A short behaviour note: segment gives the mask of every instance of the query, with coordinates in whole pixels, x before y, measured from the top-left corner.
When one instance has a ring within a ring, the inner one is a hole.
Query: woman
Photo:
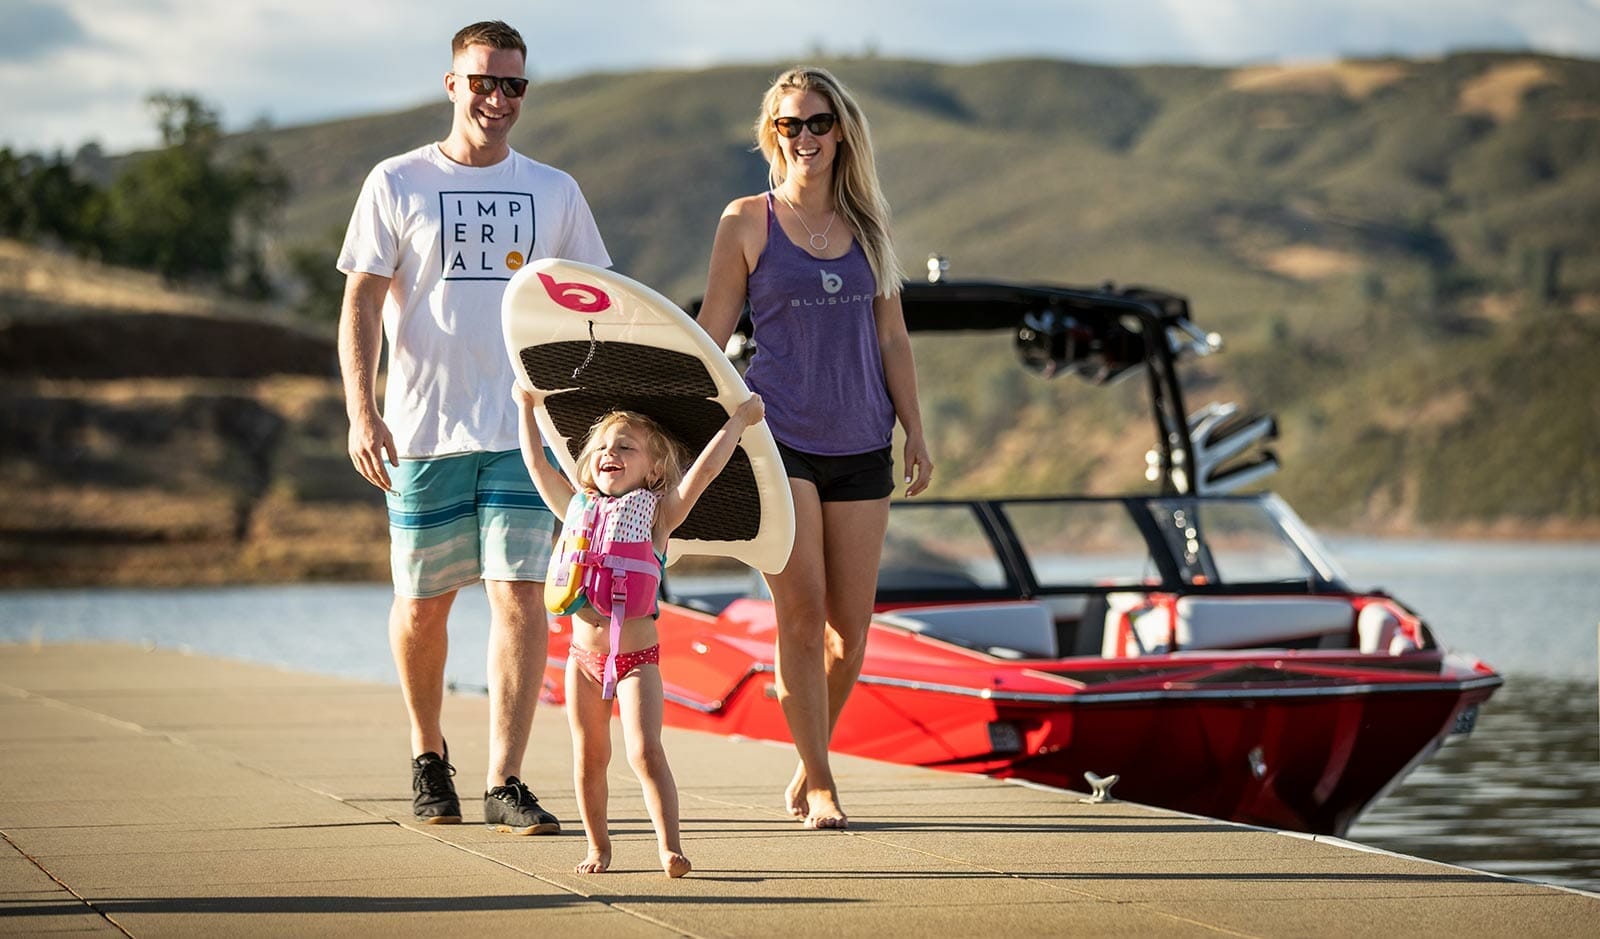
[[[778,695],[801,762],[785,794],[786,807],[809,828],[840,829],[847,825],[827,756],[832,730],[861,670],[894,479],[891,443],[896,418],[905,431],[904,464],[907,497],[927,489],[933,467],[921,427],[914,362],[898,296],[902,278],[888,228],[889,209],[880,189],[866,120],[849,92],[825,69],[800,67],[782,74],[764,95],[755,128],[758,147],[769,162],[772,191],[734,200],[724,211],[716,232],[700,323],[719,345],[726,345],[748,299],[752,311],[757,351],[747,370],[746,381],[766,402],[766,417],[783,455],[795,502],[796,543],[785,570],[767,578],[778,620],[776,663]]]

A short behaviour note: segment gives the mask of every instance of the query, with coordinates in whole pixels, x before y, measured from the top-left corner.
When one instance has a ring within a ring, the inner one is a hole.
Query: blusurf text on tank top
[[[747,281],[756,350],[745,375],[748,386],[763,397],[767,423],[777,440],[799,452],[833,456],[870,452],[891,445],[895,414],[886,385],[873,311],[876,281],[859,241],[840,259],[819,260],[792,242],[774,217],[772,193],[767,194],[767,243]]]

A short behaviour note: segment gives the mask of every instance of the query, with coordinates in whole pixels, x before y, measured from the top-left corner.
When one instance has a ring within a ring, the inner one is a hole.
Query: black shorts
[[[779,442],[778,446],[788,477],[811,481],[816,487],[822,502],[866,501],[885,498],[891,495],[894,489],[892,447],[887,447],[866,453],[838,456],[810,454],[793,449]]]

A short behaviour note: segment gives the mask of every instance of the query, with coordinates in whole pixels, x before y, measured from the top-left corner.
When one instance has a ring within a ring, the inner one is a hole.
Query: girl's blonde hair
[[[576,460],[580,485],[586,491],[592,493],[599,490],[592,472],[593,456],[600,447],[602,437],[608,429],[621,424],[638,433],[651,465],[651,473],[645,487],[660,495],[677,486],[682,479],[688,455],[684,446],[655,420],[641,413],[624,410],[613,410],[603,415],[591,426],[582,449]]]
[[[854,98],[839,80],[822,67],[798,66],[779,75],[763,97],[755,127],[757,146],[768,161],[770,185],[775,189],[787,179],[788,167],[773,124],[780,100],[792,93],[816,92],[828,101],[841,133],[832,176],[833,195],[837,210],[859,240],[873,272],[880,296],[891,297],[899,292],[904,275],[896,257],[889,228],[890,210],[879,183],[868,122]]]

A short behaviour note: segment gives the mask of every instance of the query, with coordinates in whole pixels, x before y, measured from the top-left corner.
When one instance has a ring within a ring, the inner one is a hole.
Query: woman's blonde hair
[[[645,486],[660,495],[677,486],[682,479],[688,455],[684,446],[655,420],[641,413],[624,410],[613,410],[600,417],[591,427],[576,461],[581,488],[591,493],[598,491],[592,468],[594,453],[600,449],[602,437],[609,428],[622,425],[634,431],[641,437],[652,470]]]
[[[879,184],[868,122],[853,96],[838,79],[822,67],[798,66],[779,75],[763,97],[755,127],[757,146],[769,162],[769,180],[774,190],[786,180],[789,170],[773,124],[780,100],[792,93],[816,92],[829,102],[842,138],[836,152],[832,181],[834,200],[838,211],[859,240],[873,272],[880,296],[891,297],[899,292],[904,275],[895,254],[889,227],[890,209]]]

